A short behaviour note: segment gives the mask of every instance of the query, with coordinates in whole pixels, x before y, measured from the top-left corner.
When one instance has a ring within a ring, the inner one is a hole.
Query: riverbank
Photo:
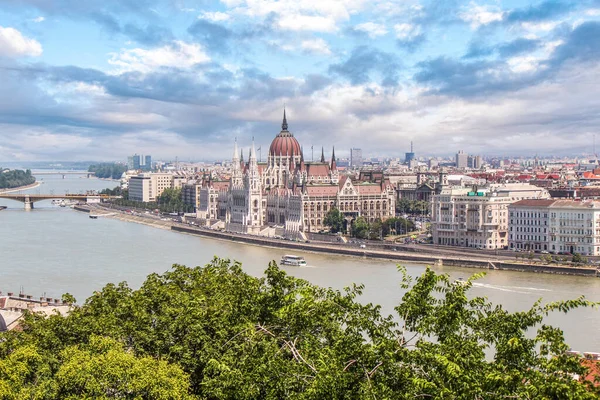
[[[20,191],[32,189],[37,187],[41,185],[41,182],[37,181],[32,184],[8,189],[0,189],[0,193],[2,194],[9,193],[18,192]]]
[[[77,211],[90,212],[100,217],[112,218],[128,222],[133,222],[172,231],[215,239],[242,243],[259,246],[322,253],[377,259],[385,259],[393,261],[443,266],[449,266],[542,273],[595,277],[599,275],[596,267],[578,267],[566,265],[553,265],[533,263],[514,262],[491,257],[459,256],[443,254],[372,249],[364,249],[328,243],[307,243],[226,232],[197,227],[186,224],[161,219],[151,215],[133,215],[113,209],[105,209],[101,207],[86,206],[75,206]]]

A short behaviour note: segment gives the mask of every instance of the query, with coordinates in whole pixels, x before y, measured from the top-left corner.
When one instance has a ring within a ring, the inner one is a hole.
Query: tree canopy
[[[125,171],[127,170],[127,166],[123,164],[117,163],[103,163],[99,164],[90,165],[87,172],[94,172],[96,177],[101,178],[120,179]]]
[[[342,231],[344,223],[344,217],[342,213],[337,208],[333,208],[328,211],[323,221],[324,226],[329,226],[332,233],[336,233]]]
[[[0,167],[0,189],[4,189],[15,188],[19,187],[33,184],[36,180],[34,176],[32,176],[31,171],[28,169],[24,171],[22,170],[7,170]]]
[[[572,375],[586,372],[579,360],[568,353],[561,330],[543,324],[544,316],[553,311],[567,311],[576,307],[596,305],[582,298],[548,304],[535,303],[530,310],[510,313],[480,297],[468,296],[474,278],[458,283],[429,269],[413,281],[400,266],[401,290],[407,290],[392,316],[383,315],[379,306],[359,302],[363,287],[354,285],[342,291],[323,288],[290,276],[271,263],[261,279],[244,273],[239,263],[215,258],[208,266],[191,268],[177,265],[164,274],[150,274],[139,290],[134,290],[125,283],[108,284],[65,317],[27,314],[20,330],[0,334],[0,399],[73,399],[77,398],[176,399],[413,399],[417,398],[462,399],[552,398],[596,399],[600,393],[591,383],[575,380]]]

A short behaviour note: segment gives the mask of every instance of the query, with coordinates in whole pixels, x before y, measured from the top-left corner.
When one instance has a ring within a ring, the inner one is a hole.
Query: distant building
[[[358,148],[352,148],[350,151],[350,167],[353,168],[359,168],[363,165],[362,149]]]
[[[405,164],[406,164],[410,166],[412,161],[415,159],[415,154],[413,150],[413,143],[411,140],[411,147],[410,152],[405,153]]]
[[[133,156],[128,156],[127,166],[129,170],[137,170],[152,171],[152,163],[150,155],[143,156],[143,155],[134,154]]]
[[[455,160],[456,168],[463,169],[468,167],[468,155],[466,154],[461,150],[456,155]]]

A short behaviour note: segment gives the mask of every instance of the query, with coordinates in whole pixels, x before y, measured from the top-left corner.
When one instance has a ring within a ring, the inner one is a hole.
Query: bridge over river
[[[36,176],[53,175],[61,175],[64,180],[67,175],[84,175],[88,178],[95,176],[95,172],[81,171],[55,171],[49,170],[47,171],[36,171],[32,172],[32,175]]]
[[[30,210],[34,208],[33,204],[38,201],[58,199],[74,200],[90,202],[99,202],[104,200],[120,198],[120,196],[97,195],[89,194],[38,194],[16,193],[7,193],[3,194],[0,194],[0,199],[9,199],[23,202],[26,210]]]

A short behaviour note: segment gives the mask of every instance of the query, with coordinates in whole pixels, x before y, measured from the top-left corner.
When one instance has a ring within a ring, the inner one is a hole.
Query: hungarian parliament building
[[[197,214],[208,226],[216,226],[228,231],[268,236],[272,236],[276,230],[289,237],[305,232],[316,232],[327,229],[324,223],[325,215],[336,207],[345,217],[345,225],[348,233],[353,219],[361,216],[370,222],[379,219],[383,221],[395,215],[396,194],[393,185],[379,172],[367,171],[354,176],[345,174],[337,168],[334,148],[330,162],[326,161],[323,152],[319,162],[305,161],[303,151],[298,141],[289,130],[284,109],[281,130],[272,141],[266,163],[257,161],[256,151],[252,142],[248,161],[244,162],[236,142],[234,148],[230,176],[227,181],[205,180],[199,189]]]

